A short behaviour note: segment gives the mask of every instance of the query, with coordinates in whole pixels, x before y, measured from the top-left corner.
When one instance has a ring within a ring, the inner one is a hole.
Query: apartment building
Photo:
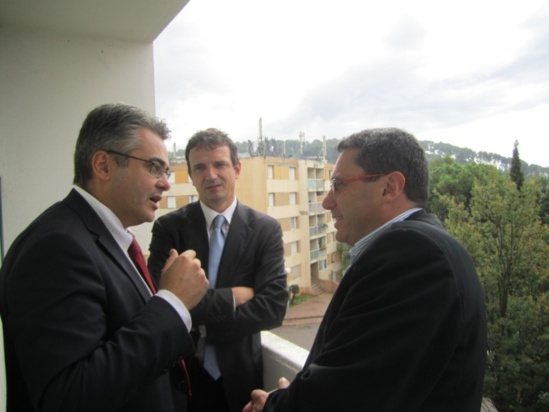
[[[257,156],[255,157],[241,157],[242,170],[236,185],[236,194],[239,201],[277,219],[282,227],[285,252],[285,263],[288,273],[288,285],[298,284],[302,293],[316,293],[320,290],[334,291],[342,271],[341,254],[339,250],[330,213],[322,208],[322,201],[329,188],[329,181],[334,165],[321,160],[314,160]],[[174,172],[170,178],[171,189],[164,193],[158,216],[162,215],[198,199],[197,193],[190,180],[185,162],[173,162],[170,167]]]

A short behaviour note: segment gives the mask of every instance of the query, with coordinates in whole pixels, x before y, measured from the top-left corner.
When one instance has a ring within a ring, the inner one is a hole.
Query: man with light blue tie
[[[210,289],[191,313],[193,325],[197,336],[197,350],[191,366],[192,398],[189,405],[190,412],[240,412],[248,400],[251,390],[262,385],[262,367],[260,331],[275,328],[282,324],[288,299],[281,225],[275,219],[239,203],[235,195],[235,185],[241,171],[237,147],[227,134],[217,129],[210,128],[196,133],[189,141],[185,153],[189,174],[199,195],[199,200],[161,217],[154,224],[148,265],[152,275],[158,278],[170,249],[183,250],[191,248],[195,251],[208,275]]]

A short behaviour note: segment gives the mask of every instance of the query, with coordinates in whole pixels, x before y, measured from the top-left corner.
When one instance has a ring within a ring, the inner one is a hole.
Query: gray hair
[[[77,141],[74,156],[74,176],[73,183],[83,188],[90,181],[93,175],[91,161],[94,154],[99,150],[111,150],[123,153],[129,153],[137,148],[139,144],[138,133],[140,129],[148,129],[157,134],[164,140],[170,138],[170,131],[165,122],[136,107],[123,104],[105,104],[94,109],[88,114],[81,127]],[[128,159],[117,158],[118,165],[123,165],[127,164]]]

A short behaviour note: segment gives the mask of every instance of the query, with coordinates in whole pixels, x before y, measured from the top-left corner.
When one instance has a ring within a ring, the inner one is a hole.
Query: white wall
[[[82,122],[89,111],[100,104],[122,102],[138,106],[152,113],[155,107],[154,96],[153,51],[152,42],[134,42],[95,37],[18,29],[0,26],[0,167],[4,244],[5,251],[21,231],[43,210],[66,195],[72,186],[74,145]],[[0,410],[4,410],[6,394],[2,342],[0,338]],[[147,251],[150,235],[150,224],[135,230],[143,249]]]
[[[80,125],[89,111],[100,104],[118,102],[133,104],[153,113],[154,108],[153,43],[142,43],[56,33],[27,31],[0,27],[0,176],[2,180],[2,199],[5,251],[20,232],[46,207],[65,196],[71,188],[73,173],[73,152]],[[140,243],[147,248],[149,229],[138,231]]]

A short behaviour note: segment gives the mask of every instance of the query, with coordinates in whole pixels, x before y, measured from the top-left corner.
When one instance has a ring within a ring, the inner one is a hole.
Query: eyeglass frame
[[[386,176],[387,173],[383,174],[377,174],[361,175],[345,178],[344,179],[334,178],[330,179],[330,188],[333,193],[337,193],[341,186],[344,186],[349,183],[356,181],[360,181],[375,177],[379,177]]]
[[[162,162],[157,160],[152,160],[140,158],[135,156],[120,152],[112,150],[105,150],[107,153],[122,156],[133,159],[141,161],[149,164],[150,166],[149,173],[156,178],[161,178],[165,174],[168,180],[173,172],[167,167],[163,167],[166,165]]]

